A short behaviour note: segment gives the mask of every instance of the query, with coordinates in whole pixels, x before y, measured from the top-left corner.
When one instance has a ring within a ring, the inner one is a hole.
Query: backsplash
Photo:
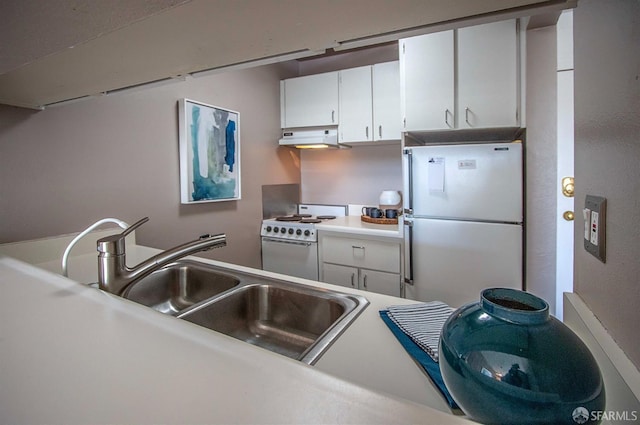
[[[300,154],[301,160],[301,201],[305,203],[334,204],[352,204],[377,205],[380,193],[384,190],[395,190],[402,191],[402,156],[400,144],[374,146],[358,146],[351,149],[331,150],[302,150]]]

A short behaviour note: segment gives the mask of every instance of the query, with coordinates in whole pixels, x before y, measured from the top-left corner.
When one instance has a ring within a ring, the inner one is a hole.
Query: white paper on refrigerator
[[[445,164],[445,158],[441,157],[431,157],[428,161],[428,187],[429,191],[433,192],[437,192],[444,193]]]

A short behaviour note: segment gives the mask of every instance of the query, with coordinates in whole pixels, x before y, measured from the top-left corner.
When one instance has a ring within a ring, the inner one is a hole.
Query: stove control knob
[[[283,226],[280,230],[280,232],[284,234],[285,232],[286,234],[286,230]]]
[[[288,232],[289,234],[293,234],[294,233],[294,229],[293,228],[289,228]]]
[[[273,228],[274,232],[277,233],[279,232],[279,228],[277,226]]]
[[[272,227],[271,226],[267,226],[266,228],[266,232],[270,232],[272,231]]]
[[[301,229],[297,229],[296,234],[296,235],[300,236],[302,234],[302,230]]]
[[[305,230],[304,233],[305,236],[309,236],[311,234],[310,230]]]

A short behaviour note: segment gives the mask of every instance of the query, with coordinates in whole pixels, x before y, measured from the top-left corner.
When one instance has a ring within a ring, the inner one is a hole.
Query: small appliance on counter
[[[314,280],[319,280],[317,236],[315,224],[334,219],[340,216],[345,216],[347,211],[345,205],[298,204],[298,213],[290,215],[273,217],[262,221],[261,230],[262,262],[263,270]]]
[[[385,190],[380,194],[379,201],[379,207],[384,210],[389,209],[400,209],[402,205],[402,200],[401,196],[399,192],[394,190]]]

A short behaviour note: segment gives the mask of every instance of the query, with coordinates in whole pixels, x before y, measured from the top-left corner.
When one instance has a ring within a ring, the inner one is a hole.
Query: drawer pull
[[[357,258],[363,260],[365,257],[365,252],[366,254],[365,248],[364,246],[360,246],[352,245],[352,254],[354,258]]]

